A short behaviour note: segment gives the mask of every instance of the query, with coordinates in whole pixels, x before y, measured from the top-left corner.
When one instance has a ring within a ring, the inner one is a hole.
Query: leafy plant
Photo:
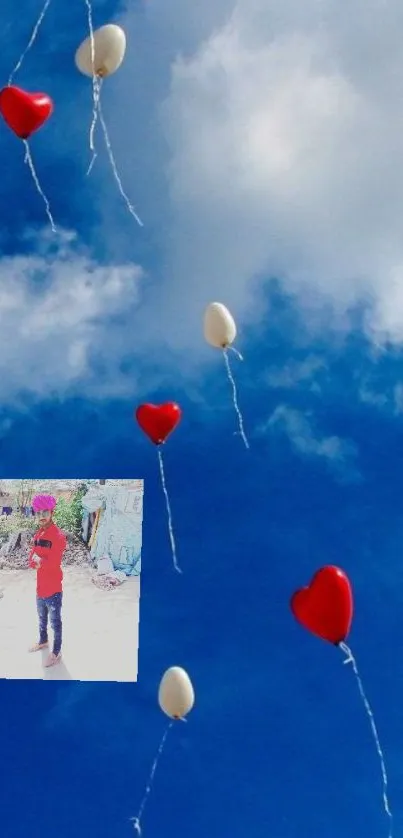
[[[66,499],[61,497],[58,501],[54,513],[54,520],[57,525],[61,529],[74,535],[79,538],[81,535],[83,508],[82,503],[82,499],[87,490],[87,486],[83,484],[78,488],[70,501],[66,501]]]

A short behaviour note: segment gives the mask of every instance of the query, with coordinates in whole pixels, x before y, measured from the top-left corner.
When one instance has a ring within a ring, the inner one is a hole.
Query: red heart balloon
[[[142,404],[137,408],[135,416],[139,425],[154,444],[158,445],[164,443],[169,435],[175,428],[181,419],[182,413],[180,408],[176,403],[170,402],[161,405],[147,404]]]
[[[52,101],[48,95],[44,93],[29,93],[15,86],[7,86],[0,91],[0,111],[5,121],[18,137],[22,139],[27,139],[37,130],[43,125],[53,112],[53,105]]]
[[[310,585],[299,590],[291,597],[290,606],[297,621],[314,634],[335,645],[339,645],[348,635],[351,625],[353,613],[353,597],[350,583],[346,575],[340,568],[333,566],[326,566],[321,569],[313,576]]]

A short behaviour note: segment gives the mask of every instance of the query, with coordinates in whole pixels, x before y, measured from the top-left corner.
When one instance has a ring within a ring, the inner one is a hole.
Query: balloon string
[[[30,40],[27,46],[21,55],[9,78],[8,82],[8,86],[10,86],[15,75],[21,67],[26,55],[33,45],[36,39],[39,29],[41,25],[51,2],[51,0],[46,0],[41,13],[36,23],[32,32]]]
[[[174,567],[177,572],[182,573],[177,561],[175,541],[174,537],[170,504],[166,485],[163,462],[162,454],[160,448],[158,448],[158,455],[160,470],[162,486],[165,496],[168,519],[168,525],[173,561]]]
[[[346,664],[351,663],[358,686],[360,694],[364,704],[370,723],[374,740],[380,763],[383,787],[383,803],[385,812],[390,821],[388,838],[393,838],[393,816],[390,807],[387,794],[388,788],[388,780],[384,756],[382,751],[373,713],[365,692],[354,656],[348,645],[342,642],[339,646],[347,656],[343,663]]]
[[[93,110],[89,136],[90,150],[92,153],[92,158],[87,173],[88,176],[92,169],[97,155],[95,150],[94,139],[95,130],[98,118],[98,109],[101,90],[101,84],[102,80],[97,76],[95,65],[95,50],[94,29],[93,25],[91,0],[85,0],[88,17],[88,24],[90,36],[90,45],[92,72],[93,100]]]
[[[93,77],[93,107],[92,120],[90,128],[90,134],[89,138],[90,150],[92,152],[92,156],[86,175],[88,176],[92,170],[97,157],[97,153],[95,149],[94,136],[99,114],[99,107],[102,83],[102,79],[99,79],[95,74]]]
[[[28,164],[36,188],[38,193],[44,201],[46,212],[51,225],[52,232],[56,233],[57,232],[50,208],[50,204],[41,187],[35,170],[27,140],[23,140],[25,147],[25,154],[24,163]]]
[[[111,145],[108,132],[104,118],[100,99],[98,99],[98,112],[104,136],[106,146],[113,173],[121,195],[125,201],[128,210],[140,226],[144,226],[143,223],[135,211],[135,210],[125,192],[122,185],[120,177],[118,173]]]
[[[228,378],[232,387],[233,395],[233,402],[236,413],[238,418],[239,426],[240,431],[239,432],[244,442],[246,448],[249,449],[250,446],[245,434],[242,415],[238,405],[236,387],[234,379],[231,370],[230,366],[227,352],[227,348],[223,350],[225,362]]]
[[[141,820],[147,802],[152,789],[155,774],[169,733],[174,723],[172,720],[168,725],[164,733],[159,746],[153,763],[144,794],[137,816],[132,818],[133,827],[140,837],[142,833],[141,824]]]
[[[229,345],[226,347],[225,348],[233,352],[237,356],[240,361],[244,361],[243,357],[238,350],[234,347],[230,345]]]

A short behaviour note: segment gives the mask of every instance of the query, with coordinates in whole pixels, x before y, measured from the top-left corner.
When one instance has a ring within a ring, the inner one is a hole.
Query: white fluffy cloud
[[[167,372],[168,349],[171,365],[183,376],[205,359],[201,322],[203,308],[210,300],[221,299],[234,313],[240,326],[249,319],[260,315],[256,279],[276,277],[297,297],[307,325],[323,324],[331,307],[344,326],[348,308],[359,300],[370,306],[366,327],[378,344],[385,336],[400,342],[403,335],[403,63],[401,44],[403,9],[396,0],[357,0],[353,7],[341,8],[338,0],[274,0],[208,0],[196,8],[182,0],[155,0],[142,9],[130,7],[121,19],[129,37],[125,67],[104,86],[104,108],[123,182],[145,222],[144,234],[125,211],[115,219],[120,200],[105,155],[96,162],[105,251],[115,256],[115,268],[95,264],[71,242],[63,244],[69,255],[43,253],[33,259],[23,256],[0,261],[0,342],[4,372],[3,389],[31,387],[37,393],[77,388],[93,371],[95,358],[101,371],[86,384],[86,392],[121,393],[130,383],[119,373],[119,359],[125,355],[133,333],[116,322],[132,315],[137,305],[140,270],[116,256],[122,250],[131,254],[134,234],[155,273],[134,323],[137,347],[155,352]],[[39,295],[35,277],[48,270]]]
[[[84,251],[77,246],[75,235],[67,232],[55,239],[46,232],[36,243],[39,248],[34,256],[16,255],[0,259],[0,356],[2,360],[2,400],[15,396],[20,390],[29,391],[39,397],[75,392],[95,396],[117,396],[126,394],[129,383],[119,372],[119,362],[127,350],[128,320],[138,302],[142,270],[136,265],[99,265]]]
[[[196,339],[201,308],[211,299],[221,299],[239,313],[253,303],[252,280],[258,276],[279,277],[307,311],[330,302],[339,317],[358,301],[371,305],[366,328],[379,341],[386,335],[399,342],[403,335],[403,108],[402,9],[397,1],[366,0],[343,10],[337,0],[308,0],[303,6],[295,0],[239,0],[230,7],[219,2],[215,17],[208,2],[210,34],[200,22],[200,45],[176,59],[171,68],[170,90],[161,108],[161,123],[169,148],[168,174],[173,222],[167,226],[169,280],[161,290],[165,314],[174,317],[179,307],[187,312],[171,340],[193,344]],[[172,2],[169,22],[181,14],[179,2]],[[192,43],[196,41],[193,22]]]
[[[308,355],[306,359],[300,362],[292,360],[281,368],[271,368],[266,376],[266,380],[270,387],[281,389],[293,389],[300,386],[307,387],[312,391],[317,392],[321,389],[315,377],[322,372],[326,371],[326,366],[323,359],[314,355]]]
[[[314,423],[310,415],[281,404],[275,410],[261,432],[281,433],[287,436],[295,452],[304,457],[311,458],[322,458],[335,473],[344,479],[357,479],[358,475],[354,463],[357,453],[355,446],[352,442],[342,439],[336,435],[328,436],[321,435]]]

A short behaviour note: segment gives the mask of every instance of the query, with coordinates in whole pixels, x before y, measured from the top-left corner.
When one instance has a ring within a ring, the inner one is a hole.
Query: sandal
[[[48,647],[48,642],[44,642],[46,643],[37,643],[30,647],[28,651],[31,652],[35,652]]]
[[[60,652],[57,656],[52,652],[47,659],[45,663],[45,667],[50,667],[60,662],[61,658],[61,654]]]

